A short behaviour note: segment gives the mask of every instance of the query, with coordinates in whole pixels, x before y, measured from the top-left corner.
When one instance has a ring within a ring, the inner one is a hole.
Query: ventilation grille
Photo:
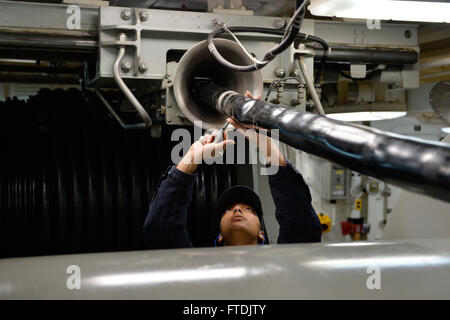
[[[430,104],[435,112],[440,118],[450,124],[450,81],[444,81],[436,84],[432,89],[430,93],[429,100],[430,98]]]

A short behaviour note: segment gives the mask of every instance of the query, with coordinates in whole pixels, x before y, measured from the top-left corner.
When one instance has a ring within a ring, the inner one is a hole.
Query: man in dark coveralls
[[[186,226],[187,220],[187,209],[192,198],[192,192],[199,161],[192,161],[199,158],[204,159],[205,154],[216,156],[230,144],[234,144],[234,140],[228,140],[225,132],[223,141],[216,143],[214,139],[214,134],[204,136],[201,140],[194,142],[179,164],[170,168],[160,185],[157,192],[150,205],[143,229],[145,242],[149,248],[154,249],[185,248],[192,247]],[[276,210],[275,214],[280,227],[277,243],[320,242],[322,230],[319,220],[311,204],[311,197],[309,189],[302,176],[294,166],[284,157],[270,137],[251,130],[254,134],[245,134],[248,128],[231,118],[226,120],[250,140],[257,143],[259,150],[269,159],[274,159],[279,166],[278,171],[274,174],[269,176],[269,183]],[[244,186],[233,186],[223,192],[218,201],[218,214],[222,216],[220,223],[220,233],[214,243],[224,245],[248,245],[264,243],[265,237],[261,229],[262,207],[258,196],[251,188]]]

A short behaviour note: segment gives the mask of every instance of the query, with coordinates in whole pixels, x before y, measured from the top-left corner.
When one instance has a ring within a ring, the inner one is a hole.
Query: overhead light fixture
[[[354,122],[371,121],[388,120],[397,118],[402,117],[407,115],[407,110],[406,105],[398,104],[382,104],[378,105],[374,104],[375,105],[356,105],[342,106],[331,108],[326,108],[325,113],[327,117],[336,120]]]
[[[430,22],[437,23],[450,23],[450,3],[444,0],[424,1],[420,1],[414,0],[410,1],[402,0],[312,0],[309,9],[312,15],[321,16],[346,18],[361,19],[389,20],[404,21]]]
[[[0,59],[0,63],[6,62],[7,63],[28,63],[37,64],[37,60],[23,59]]]
[[[444,127],[440,129],[442,130],[441,131],[447,134],[450,134],[450,127]]]
[[[387,120],[401,117],[405,116],[408,112],[358,112],[354,113],[343,113],[327,114],[327,117],[337,120],[344,121],[355,122],[370,121]]]

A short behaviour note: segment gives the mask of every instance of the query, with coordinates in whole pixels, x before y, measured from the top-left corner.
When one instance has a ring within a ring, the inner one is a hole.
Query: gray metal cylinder
[[[239,72],[227,70],[220,65],[210,53],[207,46],[207,41],[203,41],[198,43],[188,50],[183,56],[178,65],[174,83],[174,92],[176,100],[181,110],[191,122],[202,120],[204,128],[212,128],[219,129],[226,123],[226,116],[215,111],[198,104],[189,89],[194,85],[194,78],[200,77],[213,79],[215,83],[217,83],[231,90],[244,94],[247,90],[255,96],[262,95],[263,91],[263,79],[260,71],[246,72]],[[227,59],[237,64],[248,65],[253,63],[249,57],[244,53],[237,43],[226,39],[215,39],[214,42],[220,53]]]
[[[282,245],[160,250],[119,253],[109,253],[6,259],[0,261],[0,299],[350,299],[450,299],[450,238],[378,242],[321,243]],[[65,272],[71,264],[80,267],[81,289],[68,290],[66,282],[72,275]]]

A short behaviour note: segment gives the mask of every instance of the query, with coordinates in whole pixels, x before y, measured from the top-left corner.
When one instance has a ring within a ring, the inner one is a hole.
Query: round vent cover
[[[450,123],[450,81],[443,81],[438,83],[434,86],[430,92],[429,98],[430,104],[438,116],[443,120]]]

